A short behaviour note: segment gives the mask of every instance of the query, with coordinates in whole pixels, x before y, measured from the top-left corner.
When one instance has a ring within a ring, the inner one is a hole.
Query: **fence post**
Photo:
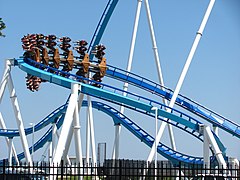
[[[164,169],[163,165],[163,161],[160,161],[160,169],[161,167],[160,177],[163,178],[163,167]]]
[[[182,173],[180,172],[182,171],[181,168],[181,161],[179,164],[179,179],[181,180]]]
[[[7,160],[3,159],[3,180],[7,179],[6,178],[6,174],[5,176],[6,172],[6,161]]]
[[[60,164],[61,168],[61,179],[63,179],[64,171],[64,161],[62,159]]]
[[[122,160],[119,160],[119,179],[121,180],[122,172]]]

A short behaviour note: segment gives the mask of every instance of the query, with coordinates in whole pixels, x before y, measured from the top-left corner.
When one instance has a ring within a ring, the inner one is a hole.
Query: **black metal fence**
[[[240,180],[240,169],[234,166],[229,166],[227,170],[225,170],[221,167],[207,168],[196,166],[185,166],[180,164],[177,166],[173,166],[170,162],[166,161],[159,161],[156,168],[154,163],[148,164],[144,161],[132,160],[107,160],[100,166],[89,164],[91,165],[83,164],[82,166],[78,165],[68,165],[63,163],[56,165],[51,165],[48,163],[34,163],[33,167],[27,164],[13,165],[9,166],[7,162],[4,162],[0,167],[0,180],[26,180],[30,179],[37,180],[53,179],[70,180],[87,180],[91,179],[112,180],[134,180],[143,179],[150,180],[154,179],[163,180],[172,180],[177,179],[182,180],[199,180],[204,178],[204,180]]]

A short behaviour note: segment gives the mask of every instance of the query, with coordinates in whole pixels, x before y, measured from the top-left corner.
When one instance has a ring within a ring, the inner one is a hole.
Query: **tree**
[[[6,28],[6,26],[4,22],[3,23],[2,18],[0,18],[0,37],[5,37],[5,36],[1,31]]]

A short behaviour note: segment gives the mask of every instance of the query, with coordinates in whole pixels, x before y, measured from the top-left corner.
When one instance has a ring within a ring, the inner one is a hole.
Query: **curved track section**
[[[115,123],[120,123],[134,135],[147,145],[151,148],[154,142],[154,138],[145,131],[135,123],[117,110],[113,108],[108,105],[101,102],[92,101],[92,107],[101,111],[107,114],[112,118]],[[174,163],[182,162],[189,165],[190,164],[199,164],[199,165],[203,164],[203,158],[199,157],[190,156],[173,150],[162,143],[159,143],[158,148],[158,153],[160,154]],[[61,115],[65,113],[65,112],[67,105],[67,104],[64,105],[60,107],[62,107],[60,111],[56,110],[43,120],[41,122],[45,122],[45,119],[49,119],[49,122],[53,122],[57,118],[56,124],[58,129],[60,128],[63,122],[64,116]],[[36,151],[43,147],[47,142],[51,141],[52,135],[52,128],[48,128],[50,129],[34,144],[34,148],[35,150]],[[24,153],[19,153],[18,156],[19,160],[23,159],[24,157]],[[86,106],[88,105],[87,101],[83,101],[82,106]],[[11,137],[15,136],[14,135],[18,136],[15,131],[15,133],[12,133]],[[8,132],[6,132],[6,136],[10,137]],[[59,117],[53,116],[54,115],[52,114],[60,116]],[[33,147],[30,147],[30,153]],[[1,165],[2,161],[0,161]]]
[[[240,125],[237,124],[207,108],[199,104],[184,96],[181,95],[180,94],[176,100],[177,105],[178,105],[199,116],[203,118],[214,125],[228,132],[234,136],[240,138]],[[108,65],[108,68],[106,72],[106,76],[120,80],[124,82],[127,82],[135,86],[137,86],[150,92],[165,98],[168,100],[172,99],[173,91],[170,89],[162,86],[154,82],[142,77],[130,72],[111,66]]]
[[[81,92],[93,96],[109,101],[113,102],[117,104],[122,104],[123,102],[126,106],[141,112],[148,113],[154,113],[151,109],[155,103],[159,106],[158,113],[159,115],[174,121],[176,126],[182,127],[182,129],[186,131],[190,129],[191,135],[199,131],[199,126],[200,122],[189,116],[174,109],[171,110],[171,114],[162,109],[167,108],[162,104],[134,94],[127,92],[128,96],[126,97],[116,93],[118,90],[121,94],[124,91],[110,86],[105,85],[101,83],[102,88],[97,88],[92,86],[88,84],[81,84],[80,82],[81,86]],[[30,74],[37,76],[50,82],[67,88],[70,88],[72,82],[76,83],[75,79],[83,78],[78,76],[67,73],[66,74],[68,78],[63,77],[57,75],[60,73],[65,73],[63,72],[49,67],[39,67],[41,64],[35,64],[41,69],[39,69],[34,67],[30,65],[23,61],[23,59],[18,59],[15,63],[24,71]],[[179,155],[182,153],[174,152],[171,150],[165,150],[168,148],[164,148],[165,154],[171,154],[170,152],[181,158],[177,161],[182,161],[186,163],[190,163],[190,159],[195,163],[199,161],[200,164],[202,162],[199,160],[195,161],[193,157],[185,158],[187,160],[179,160],[183,157],[189,157],[184,155]],[[222,151],[225,151],[224,147],[220,143],[219,139],[216,139],[220,147],[222,147]],[[51,70],[54,74],[47,72]],[[136,128],[133,133],[137,132]],[[40,70],[44,68],[46,70]],[[89,80],[89,81],[91,85],[91,80]],[[139,127],[135,125],[139,129]],[[150,146],[152,145],[147,144]],[[149,137],[151,136],[146,136]]]
[[[60,128],[62,124],[64,119],[64,115],[66,111],[67,105],[68,104],[65,104],[57,109],[41,121],[36,125],[35,125],[36,131],[37,131],[49,124],[55,122],[58,129]],[[49,128],[46,132],[34,145],[34,150],[36,151],[43,147],[48,141],[51,141],[52,137],[52,128]],[[19,136],[19,134],[18,130],[10,130],[0,129],[1,135],[2,136],[10,137],[14,137]],[[17,156],[19,160],[25,158],[24,152],[21,153],[17,155]],[[27,135],[32,133],[32,128],[27,128],[26,127],[25,132]],[[31,148],[30,146],[29,151],[32,152],[32,147]],[[1,159],[0,164],[4,163],[3,162]],[[43,125],[44,123],[44,126],[41,126],[41,124]]]
[[[214,125],[228,132],[234,136],[240,138],[240,125],[239,125],[215,112],[186,97],[179,94],[176,100],[176,104],[199,116],[203,118]],[[173,92],[171,89],[162,86],[154,82],[142,77],[127,71],[108,65],[108,69],[106,75],[132,84],[139,87],[161,96],[169,100],[171,99]],[[112,14],[119,0],[109,0],[105,8],[97,26],[89,46],[88,53],[90,49],[91,49],[100,42],[101,39]],[[93,59],[93,54],[90,54],[90,59]]]
[[[98,44],[99,44],[100,41],[110,18],[119,0],[109,0],[105,9],[104,10],[104,11],[97,26],[89,46],[88,53],[90,49],[90,53],[91,52],[93,47]],[[90,54],[90,59],[94,58],[93,57],[93,54]]]
[[[61,117],[66,110],[67,106],[68,105],[65,105],[61,106],[50,114],[45,118],[34,126],[35,133],[36,132],[40,130],[45,127],[51,123],[57,122],[59,117]],[[20,136],[19,131],[16,129],[8,130],[10,129],[0,129],[0,136],[4,136],[10,138],[11,138],[15,137]],[[25,129],[25,134],[27,135],[32,134],[33,130],[33,128],[31,127]]]
[[[236,137],[240,138],[240,125],[228,119],[213,111],[186,97],[179,94],[176,100],[176,104],[199,116],[203,118],[214,125],[220,128]],[[169,100],[172,98],[173,92],[171,89],[162,86],[154,82],[140,76],[124,70],[108,65],[108,69],[106,75],[132,84],[139,87],[147,90],[153,93],[161,96]],[[101,39],[108,22],[119,0],[109,0],[107,5],[104,10],[90,43],[88,51],[100,42]],[[92,59],[94,55],[90,54],[90,59]]]
[[[86,94],[118,104],[123,104],[128,107],[147,113],[154,113],[152,109],[153,105],[158,107],[158,115],[172,120],[182,125],[195,131],[198,131],[200,122],[190,116],[172,108],[170,113],[165,111],[165,108],[169,108],[168,107],[160,103],[144,97],[137,95],[133,93],[127,92],[127,96],[123,96],[122,94],[124,91],[120,89],[101,83],[102,88],[98,88],[90,85],[95,81],[88,80],[90,84],[79,83],[81,84],[80,92]],[[37,68],[33,67],[33,66],[26,63],[22,60],[18,60],[18,65],[22,70],[32,75],[37,76],[52,83],[68,88],[70,88],[72,83],[76,83],[75,79],[85,79],[81,77],[65,72],[65,77],[60,76],[57,74],[63,74],[63,71],[58,70],[45,66],[45,70],[38,69],[44,67],[44,66]],[[54,71],[53,74],[47,71]],[[64,78],[67,76],[69,78]]]
[[[184,96],[181,95],[180,94],[176,100],[176,104],[182,107],[196,115],[197,115],[203,118],[214,125],[219,127],[225,131],[239,138],[240,138],[240,125],[239,125],[220,115],[199,104]],[[112,66],[108,65],[108,68],[106,72],[106,76],[120,80],[124,82],[127,82],[135,86],[148,91],[159,96],[161,96],[169,100],[171,99],[173,92],[171,89],[162,86],[154,82],[135,74],[126,71]],[[72,75],[75,79],[74,75]],[[30,61],[33,62],[34,64],[34,61]],[[41,64],[38,65],[41,66]]]

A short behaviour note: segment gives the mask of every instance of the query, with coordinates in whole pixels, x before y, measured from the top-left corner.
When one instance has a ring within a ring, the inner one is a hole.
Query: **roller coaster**
[[[94,134],[94,130],[91,126],[92,122],[92,107],[105,113],[111,117],[116,127],[121,126],[125,127],[131,134],[140,140],[152,150],[147,161],[152,161],[154,152],[156,151],[174,164],[182,163],[189,166],[194,164],[201,165],[209,165],[216,162],[227,168],[227,159],[226,148],[222,142],[215,129],[218,128],[240,139],[240,125],[228,119],[183,95],[179,94],[179,90],[172,90],[161,84],[152,81],[139,75],[132,73],[129,69],[125,70],[108,64],[104,51],[106,47],[99,43],[110,18],[119,0],[109,0],[109,1],[102,15],[89,45],[86,40],[80,40],[73,42],[75,46],[76,56],[71,49],[71,39],[68,37],[62,37],[58,38],[54,35],[32,34],[25,35],[21,40],[24,53],[22,57],[6,60],[6,65],[0,88],[0,104],[6,87],[8,85],[13,106],[18,126],[17,130],[7,129],[4,125],[4,121],[2,116],[0,116],[1,122],[0,136],[6,138],[9,149],[8,161],[12,164],[12,161],[18,162],[23,159],[32,164],[31,153],[44,147],[44,145],[50,142],[53,149],[51,163],[58,163],[67,156],[69,144],[74,134],[75,138],[75,145],[78,149],[76,153],[78,163],[82,162],[81,138],[78,113],[81,107],[88,107],[89,131]],[[26,85],[28,89],[36,93],[39,89],[40,83],[50,83],[72,90],[67,102],[52,112],[42,120],[35,124],[33,128],[24,128],[23,126],[16,94],[11,74],[11,67],[17,67],[26,73]],[[204,153],[204,157],[196,157],[179,152],[174,146],[170,147],[160,142],[161,136],[160,129],[155,138],[124,114],[123,106],[143,115],[148,116],[157,120],[163,122],[171,127],[175,127],[191,135],[202,142],[205,148]],[[48,126],[51,126],[42,137],[31,147],[28,146],[26,136],[42,129]],[[195,40],[199,41],[208,17],[215,2],[211,1]],[[23,152],[18,154],[14,151],[13,140],[15,137],[20,137],[22,144]],[[148,98],[143,95],[127,91],[128,84],[138,88],[149,94],[153,98]],[[123,89],[104,83],[104,78],[108,78],[116,80],[125,84]],[[115,140],[115,158],[118,158],[118,138],[116,135]],[[53,137],[56,136],[57,128],[60,132],[58,143],[53,142]],[[120,111],[113,107],[109,104],[121,105]],[[215,127],[212,131],[205,121]],[[163,102],[157,101],[155,97],[161,97]],[[94,97],[100,101],[92,101],[90,97]],[[173,108],[174,104],[184,111]],[[209,148],[213,155],[209,156]],[[97,159],[93,156],[93,163]],[[83,100],[85,95],[88,100]],[[145,3],[148,8],[148,0]],[[150,23],[152,18],[148,16]],[[57,44],[57,40],[62,44]],[[155,41],[153,37],[153,46]],[[95,147],[93,146],[93,155]],[[120,131],[116,128],[116,132]],[[141,3],[139,0],[139,7]]]

